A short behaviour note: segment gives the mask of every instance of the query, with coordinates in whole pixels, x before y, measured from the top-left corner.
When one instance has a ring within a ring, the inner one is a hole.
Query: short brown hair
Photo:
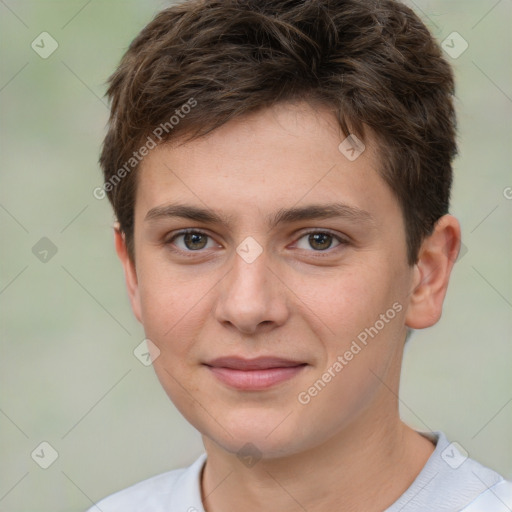
[[[327,106],[336,116],[341,129],[346,136],[352,133],[364,141],[366,125],[375,134],[379,147],[381,174],[394,192],[404,214],[409,264],[415,264],[422,239],[431,233],[437,220],[448,211],[452,174],[451,162],[457,152],[455,137],[456,123],[453,101],[454,87],[453,73],[428,29],[410,8],[394,0],[190,0],[163,10],[134,39],[114,74],[110,77],[107,95],[111,101],[111,116],[100,159],[105,179],[104,186],[126,239],[130,254],[134,258],[133,235],[137,168],[141,157],[137,149],[185,134],[192,139],[208,133],[232,119],[283,101],[301,100]]]

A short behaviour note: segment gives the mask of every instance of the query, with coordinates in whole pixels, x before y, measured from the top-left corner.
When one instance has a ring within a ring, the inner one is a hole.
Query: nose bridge
[[[252,256],[249,260],[240,255],[241,247],[239,247],[233,262],[233,267],[229,281],[233,288],[240,297],[247,296],[256,299],[268,292],[268,274],[270,271],[267,264],[269,264],[267,255],[262,253],[256,257]]]
[[[270,259],[265,251],[256,248],[250,241],[240,243],[233,260],[231,270],[223,281],[222,290],[218,297],[217,312],[217,320],[223,323],[228,322],[244,332],[253,332],[262,323],[272,323],[279,324],[283,322],[286,316],[286,300],[283,289],[274,282],[276,278],[270,267]]]

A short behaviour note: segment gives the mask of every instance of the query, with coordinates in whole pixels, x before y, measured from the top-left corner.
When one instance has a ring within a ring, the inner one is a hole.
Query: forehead
[[[325,109],[314,109],[307,104],[280,104],[274,107],[230,121],[206,136],[184,143],[182,138],[156,148],[143,161],[139,170],[136,200],[136,217],[144,217],[152,210],[175,202],[186,203],[216,211],[225,218],[254,217],[255,212],[261,213],[260,218],[269,224],[281,208],[310,204],[341,203],[354,210],[371,211],[376,207],[398,209],[394,196],[378,172],[379,159],[376,141],[370,134],[364,141],[365,147],[356,159],[352,158],[363,148],[355,146],[355,139],[345,140],[334,115]]]

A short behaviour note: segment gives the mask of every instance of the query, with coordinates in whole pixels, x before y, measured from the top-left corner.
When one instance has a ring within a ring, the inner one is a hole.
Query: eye
[[[185,252],[192,252],[215,247],[215,244],[209,235],[201,231],[193,230],[182,230],[171,237],[166,243],[175,245],[179,249]],[[179,242],[175,243],[177,239]],[[209,241],[211,245],[208,245]]]
[[[175,246],[177,250],[184,252],[200,252],[204,249],[210,249],[218,246],[213,240],[211,236],[202,231],[191,229],[186,229],[178,232],[171,236],[165,243],[169,245]],[[316,252],[328,252],[328,249],[333,249],[338,246],[348,244],[348,241],[339,236],[324,230],[308,231],[300,237],[296,243],[297,248],[310,251],[311,248]]]
[[[301,236],[297,243],[297,248],[308,250],[312,248],[316,251],[326,251],[327,249],[334,248],[342,244],[346,244],[347,241],[327,231],[310,231]],[[336,245],[332,246],[334,241]]]

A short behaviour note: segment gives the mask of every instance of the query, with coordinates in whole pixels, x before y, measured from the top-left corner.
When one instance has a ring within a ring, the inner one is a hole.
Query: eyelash
[[[349,243],[348,239],[341,237],[327,229],[319,230],[321,229],[312,229],[301,234],[297,241],[311,234],[326,234],[332,236],[335,240],[339,242],[339,245],[327,249],[322,251],[322,250],[314,251],[316,250],[307,251],[315,254],[315,257],[324,257],[329,255],[339,247],[348,245]],[[180,236],[188,234],[200,234],[212,239],[213,237],[207,233],[198,229],[189,228],[181,230],[173,234],[169,239],[165,241],[165,245],[170,247],[173,252],[179,253],[188,257],[194,257],[194,253],[200,254],[205,251],[201,249],[195,251],[191,250],[184,251],[173,246],[172,248],[174,240]]]

